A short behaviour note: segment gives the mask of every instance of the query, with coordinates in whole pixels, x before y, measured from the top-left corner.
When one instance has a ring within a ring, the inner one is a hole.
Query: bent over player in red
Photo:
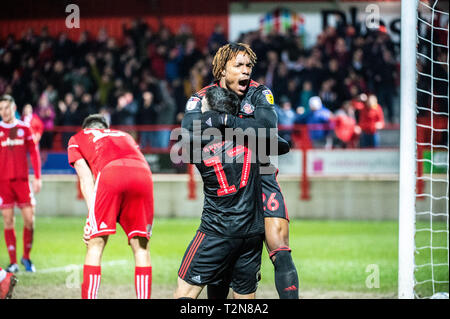
[[[89,211],[85,227],[84,240],[87,245],[87,251],[83,270],[82,299],[96,299],[101,279],[101,257],[109,235],[116,233],[116,222],[121,225],[126,234],[135,258],[135,286],[137,299],[150,299],[151,292],[152,272],[149,247],[149,240],[151,235],[153,219],[153,189],[152,174],[149,166],[134,139],[127,133],[117,130],[110,129],[104,117],[98,114],[87,116],[82,125],[83,130],[70,138],[68,145],[68,156],[69,162],[75,169],[80,179],[81,190],[87,204]]]
[[[41,162],[38,148],[34,141],[29,125],[15,118],[16,105],[13,98],[9,95],[0,96],[0,115],[2,119],[0,124],[0,209],[2,212],[4,223],[4,237],[10,260],[10,264],[5,270],[14,273],[19,270],[17,263],[16,250],[16,241],[14,211],[14,206],[17,205],[21,210],[24,222],[23,235],[23,256],[20,262],[25,266],[25,270],[29,272],[34,272],[35,268],[30,259],[30,252],[32,247],[34,227],[34,211],[35,199],[33,193],[38,193],[42,187],[41,176]],[[27,154],[29,154],[32,166],[34,170],[34,178],[31,189],[28,178],[29,172]]]

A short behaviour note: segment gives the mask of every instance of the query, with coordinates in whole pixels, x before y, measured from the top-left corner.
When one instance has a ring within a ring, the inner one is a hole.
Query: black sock
[[[280,250],[274,255],[275,259],[273,262],[275,269],[275,283],[280,299],[298,299],[299,297],[298,291],[299,287],[299,281],[297,271],[292,259],[290,251]]]

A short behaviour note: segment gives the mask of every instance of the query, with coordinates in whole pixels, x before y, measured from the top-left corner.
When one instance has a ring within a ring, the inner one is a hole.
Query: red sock
[[[30,252],[32,247],[33,237],[33,229],[29,229],[24,227],[23,232],[23,243],[24,247],[23,254],[23,258],[28,259],[30,259]]]
[[[10,259],[10,263],[13,264],[13,263],[17,263],[16,254],[16,237],[15,230],[13,229],[5,229],[4,232],[5,241],[8,252]]]
[[[100,284],[101,278],[101,266],[84,265],[83,272],[83,282],[81,287],[82,299],[97,299],[97,295]]]
[[[150,299],[151,294],[152,272],[152,268],[151,266],[149,267],[135,267],[135,286],[136,294],[138,299]]]

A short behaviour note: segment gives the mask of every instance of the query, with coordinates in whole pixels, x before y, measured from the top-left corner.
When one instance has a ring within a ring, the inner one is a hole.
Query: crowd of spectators
[[[143,20],[137,19],[123,26],[123,36],[120,41],[108,35],[104,28],[95,35],[83,31],[78,41],[71,41],[64,32],[56,37],[50,36],[47,28],[38,31],[26,30],[21,38],[10,36],[2,41],[0,49],[0,93],[13,95],[20,113],[25,105],[30,104],[43,123],[44,131],[41,141],[41,148],[52,148],[53,138],[52,130],[57,126],[79,126],[86,115],[95,112],[104,114],[112,125],[175,125],[181,122],[187,98],[212,81],[211,64],[214,54],[219,47],[227,42],[222,25],[217,25],[204,47],[199,46],[189,26],[183,25],[174,32],[162,25],[158,30],[153,30]],[[286,129],[281,133],[290,140],[289,126],[298,123],[350,123],[352,119],[338,120],[339,116],[353,117],[355,133],[359,127],[360,109],[355,108],[365,93],[374,95],[385,114],[387,123],[396,121],[394,99],[397,93],[398,77],[397,49],[387,33],[382,30],[361,34],[354,26],[340,25],[336,27],[327,27],[319,36],[315,45],[310,48],[305,48],[301,37],[293,34],[265,34],[255,31],[242,34],[238,41],[250,44],[258,58],[252,77],[255,81],[267,85],[274,93],[280,125]],[[168,147],[170,129],[155,132],[151,131],[139,135],[142,146]],[[320,103],[321,116],[314,116]],[[354,145],[346,141],[332,145]]]
[[[315,44],[310,48],[304,48],[300,37],[292,35],[264,35],[256,31],[243,34],[240,41],[251,44],[259,59],[256,67],[253,71],[253,76],[257,82],[264,83],[271,88],[278,103],[277,110],[282,136],[294,145],[292,130],[295,124],[309,124],[309,137],[314,147],[376,147],[380,145],[379,130],[385,127],[385,123],[398,123],[398,102],[399,74],[398,49],[383,26],[378,29],[361,33],[353,26],[338,23],[337,27],[329,26],[319,35]]]

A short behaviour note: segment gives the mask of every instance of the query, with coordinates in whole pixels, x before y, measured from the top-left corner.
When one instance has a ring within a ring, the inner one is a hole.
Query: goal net
[[[448,163],[449,141],[448,127],[449,113],[449,24],[448,1],[431,0],[407,1],[402,0],[402,42],[402,72],[401,105],[402,109],[400,155],[399,257],[399,298],[448,298],[449,284],[449,253],[448,249],[449,235],[448,221],[449,181]],[[414,113],[404,109],[414,107]],[[411,6],[416,11],[407,11],[412,9],[403,6]]]

